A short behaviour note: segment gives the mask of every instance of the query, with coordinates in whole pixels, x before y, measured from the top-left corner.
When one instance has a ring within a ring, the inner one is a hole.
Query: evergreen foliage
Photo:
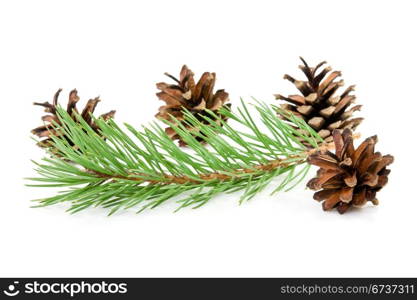
[[[186,207],[198,208],[220,193],[232,193],[241,191],[240,202],[249,200],[266,187],[275,177],[280,176],[281,181],[272,193],[290,189],[302,180],[309,170],[309,165],[305,164],[308,154],[323,141],[318,134],[302,120],[280,109],[258,101],[250,108],[241,100],[241,105],[233,112],[225,108],[220,109],[219,114],[203,115],[199,121],[190,111],[185,111],[185,122],[167,122],[187,144],[188,148],[179,147],[165,132],[163,128],[156,122],[138,130],[126,123],[122,128],[113,120],[95,119],[100,133],[95,132],[78,114],[75,120],[61,107],[56,108],[61,125],[56,124],[57,130],[62,130],[68,138],[62,139],[53,135],[54,148],[61,154],[43,158],[41,162],[35,162],[38,177],[29,179],[36,182],[30,186],[47,187],[59,187],[63,190],[51,197],[37,200],[37,206],[46,206],[64,202],[71,203],[69,211],[74,213],[90,207],[108,207],[110,215],[121,209],[136,207],[139,212],[149,208],[154,208],[175,197],[180,209]],[[184,127],[188,124],[200,130],[192,133]]]

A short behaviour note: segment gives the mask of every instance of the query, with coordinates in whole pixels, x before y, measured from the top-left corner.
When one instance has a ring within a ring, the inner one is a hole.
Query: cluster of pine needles
[[[70,203],[69,212],[74,213],[90,207],[108,207],[110,215],[122,209],[135,208],[139,212],[149,208],[154,208],[171,199],[175,199],[178,204],[177,210],[186,207],[198,208],[219,194],[240,192],[240,202],[247,201],[266,187],[278,175],[280,180],[272,193],[292,188],[304,179],[311,165],[305,163],[311,148],[316,148],[323,141],[317,133],[302,120],[276,107],[255,100],[254,104],[245,104],[243,100],[235,112],[222,108],[217,115],[207,110],[208,116],[200,121],[189,111],[185,111],[185,121],[179,122],[174,119],[168,123],[188,146],[187,148],[180,147],[168,136],[160,125],[155,122],[137,129],[128,124],[120,126],[113,120],[95,119],[100,135],[96,132],[77,114],[74,120],[61,106],[56,109],[61,124],[56,126],[67,138],[63,139],[58,136],[52,136],[55,152],[51,153],[40,162],[35,162],[38,177],[29,179],[36,182],[30,186],[57,187],[63,189],[52,197],[35,200],[38,206],[46,206],[61,203]],[[192,133],[185,127],[188,125],[201,130]],[[197,141],[197,136],[203,143]]]

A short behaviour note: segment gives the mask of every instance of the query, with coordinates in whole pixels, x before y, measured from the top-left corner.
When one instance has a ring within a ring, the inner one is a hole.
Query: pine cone
[[[380,152],[374,152],[374,148],[377,141],[377,136],[368,137],[355,151],[353,144],[352,131],[349,129],[344,129],[342,134],[340,130],[334,130],[333,135],[335,150],[335,154],[329,152],[312,154],[308,159],[309,163],[320,167],[315,178],[311,179],[306,186],[313,190],[321,190],[315,193],[313,198],[319,201],[323,201],[323,210],[329,210],[336,208],[342,214],[347,211],[350,207],[361,207],[369,201],[377,205],[376,193],[380,190],[387,184],[390,170],[385,167],[393,162],[394,158],[390,155],[386,155],[382,156]]]
[[[282,108],[305,120],[326,142],[332,142],[332,136],[331,134],[334,129],[340,129],[349,128],[353,130],[362,122],[363,118],[351,118],[352,114],[356,111],[361,109],[362,105],[357,105],[347,110],[352,103],[354,103],[356,97],[350,94],[354,89],[354,85],[350,86],[340,95],[335,94],[338,89],[344,84],[343,80],[335,81],[341,75],[341,71],[333,71],[326,77],[327,74],[331,71],[331,67],[326,67],[319,72],[319,69],[327,62],[323,61],[313,68],[309,66],[301,56],[300,58],[303,63],[299,67],[308,79],[305,81],[297,80],[287,74],[283,78],[292,82],[301,93],[303,95],[291,95],[287,97],[277,94],[276,99],[284,100],[291,104],[281,104]]]
[[[54,122],[59,125],[60,121],[58,117],[56,108],[58,104],[58,98],[62,90],[61,88],[55,94],[53,98],[52,104],[48,102],[40,103],[33,103],[36,105],[45,107],[45,112],[51,113],[42,117],[43,121],[49,123],[31,130],[32,134],[44,139],[37,144],[40,146],[45,148],[49,148],[54,145],[51,136],[59,136],[70,141],[70,139],[66,137],[64,133],[55,127],[52,122]],[[100,99],[98,97],[89,100],[81,113],[81,116],[88,125],[96,132],[100,134],[98,127],[93,120],[92,115]],[[80,98],[78,97],[76,88],[70,92],[67,107],[67,111],[73,118],[76,122],[75,113],[78,113],[76,105]],[[114,110],[100,116],[103,120],[108,120],[114,116],[115,112]],[[70,143],[74,146],[72,142]]]
[[[185,64],[181,70],[179,79],[167,73],[164,74],[174,80],[177,84],[157,83],[157,88],[161,91],[156,94],[160,100],[164,101],[166,105],[160,107],[156,117],[160,119],[164,119],[171,122],[173,115],[179,122],[184,120],[183,110],[184,108],[191,112],[199,121],[208,124],[208,122],[204,121],[203,116],[208,117],[213,120],[214,118],[204,110],[207,109],[219,116],[222,120],[226,120],[225,115],[220,115],[219,110],[222,107],[230,109],[230,104],[225,104],[229,99],[229,95],[223,90],[218,90],[213,94],[215,84],[216,74],[207,72],[203,74],[197,84],[195,85],[194,74]],[[174,129],[170,127],[166,129],[166,133],[174,140],[178,139],[181,146],[185,146],[185,142],[181,140],[179,136]],[[192,127],[187,124],[183,123],[184,126],[194,133],[200,130]],[[202,138],[196,137],[201,142]]]

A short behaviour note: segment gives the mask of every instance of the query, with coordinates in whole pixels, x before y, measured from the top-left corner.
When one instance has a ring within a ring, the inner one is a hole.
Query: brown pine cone
[[[59,89],[55,94],[53,98],[52,104],[48,102],[40,103],[33,103],[36,105],[45,107],[45,112],[50,113],[50,114],[43,116],[42,119],[46,124],[32,130],[31,133],[43,139],[38,144],[40,147],[49,148],[53,146],[53,142],[51,136],[57,136],[70,140],[65,134],[54,126],[53,121],[58,125],[61,123],[58,117],[56,108],[58,104],[58,99],[62,89]],[[89,100],[81,113],[81,116],[88,125],[96,132],[100,134],[98,127],[93,120],[92,115],[100,99],[98,97]],[[75,113],[78,113],[76,105],[80,98],[78,97],[76,88],[70,92],[67,107],[67,112],[72,116],[74,121],[78,122],[75,117]],[[100,116],[102,119],[107,120],[114,117],[115,112],[114,110]]]
[[[314,67],[310,67],[302,57],[300,57],[303,65],[298,66],[308,79],[306,80],[297,80],[289,75],[285,75],[284,78],[292,82],[301,93],[301,95],[291,95],[287,97],[277,94],[275,95],[276,99],[288,102],[290,104],[282,104],[281,108],[290,112],[306,121],[326,142],[332,142],[332,136],[331,134],[334,129],[340,129],[349,128],[353,130],[362,122],[363,118],[351,118],[354,112],[360,110],[362,106],[357,105],[347,110],[354,102],[356,97],[350,94],[354,89],[354,85],[350,86],[340,95],[336,94],[337,90],[344,84],[343,80],[335,81],[341,74],[340,70],[331,72],[331,67],[326,67],[320,71],[319,70],[327,62],[323,61]]]
[[[214,94],[214,89],[216,74],[207,72],[204,73],[196,84],[194,78],[194,74],[185,64],[181,70],[179,79],[167,73],[164,74],[177,82],[174,84],[169,84],[162,82],[156,84],[157,88],[161,91],[156,94],[160,100],[164,101],[166,105],[160,107],[156,117],[162,119],[172,122],[172,115],[179,121],[184,121],[183,108],[191,112],[199,121],[208,124],[208,122],[204,121],[203,116],[208,117],[213,120],[213,117],[205,111],[209,110],[224,120],[226,119],[224,115],[220,115],[219,110],[222,106],[230,109],[230,104],[224,104],[229,101],[229,94],[223,90],[217,90]],[[176,133],[174,129],[169,127],[165,132],[174,140],[179,140],[180,145],[184,146],[185,144]],[[199,128],[194,128],[184,123],[182,124],[192,132],[198,132]],[[202,138],[196,137],[201,142]]]
[[[374,152],[375,145],[377,142],[377,136],[373,136],[368,138],[355,150],[353,143],[352,132],[350,129],[344,129],[342,134],[340,130],[333,131],[333,137],[335,148],[335,154],[329,151],[312,154],[308,159],[308,163],[320,167],[315,178],[311,179],[306,186],[313,190],[321,190],[314,194],[314,199],[318,201],[323,201],[323,210],[329,210],[336,208],[342,214],[347,211],[350,207],[362,207],[369,201],[377,205],[376,193],[380,190],[387,184],[390,171],[386,167],[393,162],[394,158],[390,155],[386,155],[382,156],[380,152]]]

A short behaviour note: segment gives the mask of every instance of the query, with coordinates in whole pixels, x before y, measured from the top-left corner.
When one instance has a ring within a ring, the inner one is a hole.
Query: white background
[[[416,245],[415,147],[417,46],[415,36],[417,24],[415,1],[143,1],[1,1],[0,3],[0,67],[1,127],[0,276],[417,276]],[[76,215],[66,214],[66,205],[37,209],[30,208],[32,199],[53,194],[53,190],[24,187],[24,177],[35,176],[30,159],[39,160],[44,154],[30,138],[29,130],[41,124],[42,108],[30,105],[34,101],[50,101],[57,88],[64,88],[62,104],[70,90],[76,87],[83,101],[98,95],[103,99],[97,110],[101,113],[117,108],[116,119],[138,126],[152,120],[161,102],[155,96],[155,83],[166,79],[162,73],[166,71],[177,75],[182,64],[186,63],[198,76],[205,71],[214,71],[218,74],[217,88],[226,88],[235,104],[242,97],[253,96],[274,104],[273,93],[295,93],[295,88],[281,78],[285,72],[300,77],[298,55],[304,56],[312,65],[326,59],[334,69],[342,70],[346,84],[357,84],[358,103],[365,105],[360,115],[367,118],[360,128],[363,138],[377,133],[380,141],[376,150],[395,156],[389,185],[378,195],[381,205],[352,211],[341,216],[335,212],[323,212],[320,205],[312,199],[312,193],[301,186],[295,191],[270,197],[271,188],[239,207],[237,195],[216,198],[203,208],[172,213],[176,206],[172,203],[137,216],[131,210],[108,218],[104,209],[90,209]]]

